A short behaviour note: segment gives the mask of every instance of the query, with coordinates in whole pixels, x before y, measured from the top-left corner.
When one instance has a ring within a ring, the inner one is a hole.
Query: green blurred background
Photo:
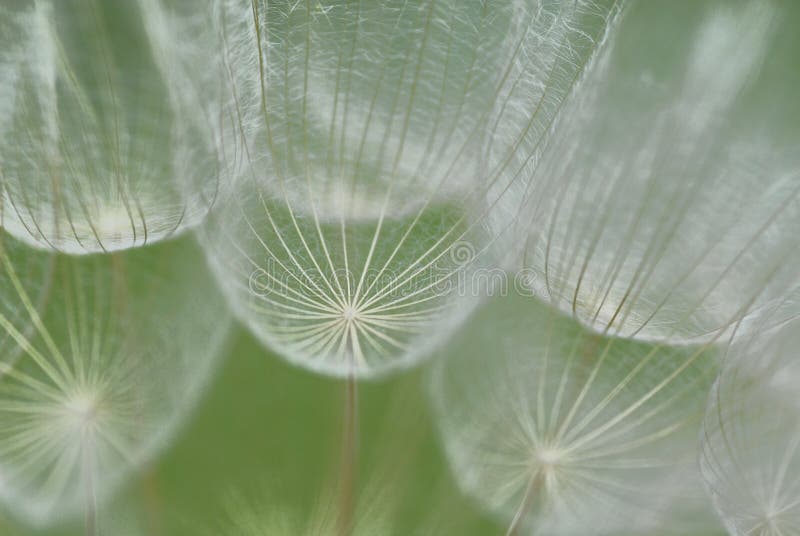
[[[271,534],[272,517],[288,515],[300,525],[325,522],[325,509],[336,483],[341,442],[346,382],[328,380],[289,365],[260,346],[250,335],[238,327],[230,336],[227,354],[201,403],[172,446],[100,512],[100,533],[112,535],[186,536]],[[359,472],[360,506],[370,511],[358,514],[392,530],[386,534],[498,534],[504,531],[460,496],[439,449],[427,409],[423,368],[389,380],[359,384],[360,467]],[[57,530],[36,531],[6,523],[0,534],[17,535],[30,534],[53,535],[83,534],[81,519]],[[261,531],[250,530],[244,523],[263,526]],[[314,524],[302,533],[313,533]]]

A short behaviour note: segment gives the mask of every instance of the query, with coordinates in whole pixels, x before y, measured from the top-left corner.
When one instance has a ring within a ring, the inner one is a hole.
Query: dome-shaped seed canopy
[[[703,347],[671,347],[601,336],[534,297],[515,295],[491,298],[458,332],[431,371],[429,387],[440,435],[451,469],[462,490],[508,526],[508,534],[589,535],[652,534],[656,533],[695,534],[716,524],[711,506],[702,495],[700,477],[695,464],[695,448],[706,396],[717,369],[713,350]]]
[[[204,38],[218,41],[226,86],[222,108],[207,115],[221,117],[225,177],[229,184],[206,228],[204,244],[220,281],[237,313],[260,339],[295,363],[334,375],[374,376],[418,361],[470,308],[455,305],[458,294],[473,294],[469,274],[510,248],[496,246],[503,231],[486,225],[490,212],[513,212],[515,199],[503,200],[513,173],[514,138],[547,131],[559,104],[591,57],[616,9],[616,2],[532,2],[513,0],[466,2],[453,0],[314,2],[212,1],[217,34]],[[488,171],[481,163],[490,126],[505,123],[512,108],[538,105],[540,113],[505,140],[503,163]],[[180,28],[189,10],[165,9],[166,26]]]
[[[537,275],[529,279],[536,293],[599,332],[656,341],[708,342],[747,314],[775,302],[797,281],[796,256],[800,242],[800,107],[795,96],[799,71],[786,69],[798,49],[797,24],[800,19],[796,4],[756,2],[640,3],[630,7],[595,66],[563,111],[540,159],[529,168],[528,202],[519,226],[526,243],[523,264]]]
[[[32,250],[4,234],[0,238],[0,419],[0,496],[12,513],[40,525],[76,511],[92,512],[126,475],[149,459],[169,438],[196,401],[213,368],[229,324],[221,295],[215,290],[209,274],[202,269],[202,255],[191,242],[177,242],[108,255],[70,257]]]
[[[737,536],[757,534],[767,536],[797,533],[800,529],[800,401],[797,393],[800,382],[800,361],[798,354],[800,339],[800,322],[793,320],[778,328],[736,338],[726,356],[723,370],[710,395],[702,434],[700,463],[707,488],[721,517],[731,534]]]
[[[190,122],[180,120],[156,59],[163,52],[152,48],[143,21],[139,1],[112,3],[93,0],[79,0],[71,2],[18,0],[0,6],[0,226],[15,237],[35,247],[77,254],[119,250],[155,242],[176,234],[203,219],[216,193],[215,155],[210,139]],[[187,158],[206,168],[200,176],[185,176]]]

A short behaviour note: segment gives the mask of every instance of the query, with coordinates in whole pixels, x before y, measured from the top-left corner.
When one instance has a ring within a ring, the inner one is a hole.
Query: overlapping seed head
[[[755,334],[736,337],[725,359],[724,367],[710,395],[701,440],[700,462],[706,486],[726,527],[732,535],[757,534],[767,536],[793,533],[800,530],[800,488],[797,483],[800,472],[800,402],[797,395],[797,386],[800,379],[800,362],[797,355],[799,326],[796,319],[776,328]]]
[[[220,294],[214,289],[197,248],[188,242],[101,256],[70,257],[35,251],[3,234],[0,244],[0,308],[0,417],[4,423],[0,435],[0,497],[15,514],[40,525],[76,511],[93,511],[124,477],[147,461],[172,435],[198,397],[211,372],[228,325]]]
[[[566,104],[541,159],[531,167],[525,216],[519,219],[521,235],[528,236],[522,264],[537,274],[530,287],[539,295],[601,333],[676,343],[710,341],[743,317],[779,299],[797,280],[796,259],[800,222],[800,162],[796,148],[797,128],[789,126],[800,114],[784,76],[789,54],[796,50],[791,9],[771,2],[710,2],[671,6],[644,3],[632,6],[573,100]],[[653,27],[653,20],[663,21],[663,26]]]
[[[219,279],[239,316],[262,341],[295,363],[333,375],[375,376],[418,361],[459,322],[471,306],[459,297],[475,294],[469,276],[509,249],[501,230],[487,224],[492,213],[514,211],[514,199],[507,200],[509,179],[501,172],[485,173],[482,157],[491,125],[509,121],[507,112],[523,87],[525,99],[547,101],[527,130],[543,133],[592,52],[590,46],[581,51],[582,62],[576,61],[572,42],[580,37],[596,45],[617,3],[489,1],[465,2],[445,0],[405,2],[216,2],[214,11],[230,98],[224,107],[225,171],[232,186],[218,204],[203,240]],[[510,139],[502,150],[510,161],[514,146]]]
[[[695,444],[708,387],[713,380],[717,364],[712,350],[704,347],[668,347],[601,336],[530,296],[493,297],[467,324],[432,371],[430,389],[444,447],[456,479],[463,490],[510,527],[509,533],[584,534],[643,534],[668,526],[677,533],[714,527],[714,517],[699,488],[700,476],[694,465]],[[493,336],[503,332],[502,341]]]
[[[113,4],[92,0],[74,2],[32,1],[12,2],[0,8],[0,71],[2,75],[0,101],[0,224],[10,234],[32,246],[74,254],[115,251],[148,244],[177,234],[201,220],[214,200],[217,177],[212,173],[186,177],[185,159],[201,159],[211,169],[216,158],[212,139],[187,122],[180,122],[154,56],[163,52],[152,48],[142,17],[142,1]]]

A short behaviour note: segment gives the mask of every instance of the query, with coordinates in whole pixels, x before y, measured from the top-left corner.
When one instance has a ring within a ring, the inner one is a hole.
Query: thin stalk
[[[533,500],[542,483],[542,476],[541,472],[538,468],[529,480],[521,502],[506,532],[505,536],[518,536],[524,519],[532,506]]]
[[[85,496],[85,511],[84,536],[97,536],[97,500],[95,490],[94,473],[92,465],[93,457],[91,450],[91,442],[87,441],[84,445],[83,452],[83,461]]]
[[[159,485],[158,474],[154,469],[147,472],[142,481],[142,490],[145,506],[148,530],[148,534],[152,536],[158,536],[162,533],[161,512],[161,503],[159,491]]]
[[[342,453],[340,465],[338,517],[337,534],[341,536],[351,536],[354,526],[356,499],[356,487],[358,468],[358,415],[357,384],[355,376],[352,371],[347,380],[345,398]]]

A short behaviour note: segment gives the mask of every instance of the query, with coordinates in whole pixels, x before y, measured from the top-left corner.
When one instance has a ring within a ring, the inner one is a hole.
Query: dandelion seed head
[[[568,317],[529,297],[493,297],[458,331],[431,373],[430,389],[440,433],[453,474],[463,490],[498,519],[547,534],[563,535],[644,533],[674,526],[678,517],[687,533],[715,526],[712,508],[697,490],[701,478],[694,465],[696,435],[705,400],[703,387],[711,384],[717,366],[706,348],[673,348],[598,336]],[[506,338],[499,345],[495,334],[501,329]]]
[[[562,449],[546,447],[537,451],[534,455],[535,463],[548,471],[557,469],[565,460],[565,453]]]
[[[350,305],[344,305],[342,309],[342,316],[346,322],[350,322],[359,321],[359,313],[357,309]]]
[[[118,208],[111,208],[102,211],[96,218],[96,223],[98,234],[110,237],[118,237],[125,236],[130,230],[130,216],[124,209]]]
[[[82,427],[87,427],[92,425],[95,421],[97,417],[99,409],[97,402],[89,393],[81,393],[68,400],[65,407],[65,415],[77,423]]]
[[[311,509],[299,510],[274,497],[274,493],[263,493],[256,498],[244,497],[240,493],[230,494],[224,502],[226,514],[222,523],[203,534],[229,536],[260,536],[266,534],[273,536],[335,536],[341,529],[338,523],[337,514],[328,506],[336,499],[326,495]],[[391,533],[393,529],[391,506],[386,504],[382,494],[377,493],[373,496],[364,495],[361,502],[369,505],[358,510],[352,531],[353,536],[366,536]]]
[[[534,3],[518,0],[415,2],[284,3],[226,0],[216,4],[209,33],[186,37],[211,54],[221,51],[222,78],[231,82],[220,98],[207,100],[208,116],[221,117],[225,156],[222,173],[230,184],[202,231],[204,248],[236,314],[261,341],[295,364],[336,376],[374,377],[413,365],[431,353],[471,311],[479,295],[470,275],[509,255],[508,229],[492,229],[487,220],[516,208],[508,198],[508,176],[519,175],[512,148],[525,131],[543,134],[617,9],[616,1]],[[548,102],[527,128],[515,121],[518,106],[543,99]],[[179,10],[167,27],[181,28],[191,9]],[[453,255],[458,244],[469,244],[470,256],[464,263]],[[508,134],[503,144],[484,147],[499,131]],[[193,52],[176,61],[196,70]],[[491,165],[485,166],[485,153],[492,153]],[[574,40],[586,45],[576,51]]]
[[[0,30],[0,72],[4,73],[0,98],[0,164],[2,168],[0,224],[8,233],[34,247],[78,254],[114,251],[152,243],[174,236],[201,221],[211,205],[216,188],[213,141],[206,141],[194,123],[181,121],[155,59],[160,53],[155,43],[150,43],[142,12],[144,0],[112,8],[84,0],[67,7],[58,2],[17,3],[0,8],[3,26]],[[193,160],[199,169],[185,170],[186,160]],[[136,54],[126,53],[132,47],[143,52]],[[180,187],[188,181],[194,189]]]
[[[762,534],[767,535],[789,534],[800,529],[800,490],[797,485],[800,468],[800,407],[797,400],[797,387],[800,380],[800,367],[797,360],[798,324],[796,319],[774,329],[766,329],[770,324],[769,314],[780,314],[780,308],[775,308],[765,317],[760,319],[755,331],[738,333],[726,353],[722,371],[711,392],[701,435],[700,464],[706,487],[725,526],[732,535]]]
[[[789,89],[795,82],[781,79],[791,46],[775,46],[794,32],[794,17],[775,2],[755,2],[722,5],[692,4],[683,16],[659,4],[634,5],[609,35],[606,46],[571,97],[540,152],[523,149],[520,158],[529,157],[526,204],[517,225],[526,242],[522,264],[538,276],[531,279],[531,290],[599,333],[667,343],[705,343],[782,296],[796,284],[797,227],[800,223],[800,180],[796,130],[775,125],[797,124],[800,118]],[[652,31],[652,21],[676,16],[668,31]],[[685,31],[684,46],[676,47],[675,27]],[[764,96],[778,90],[781,104]],[[655,62],[652,50],[669,50]],[[775,109],[786,109],[785,117],[776,117]]]
[[[121,486],[124,479],[163,448],[192,406],[211,371],[229,323],[219,295],[201,268],[201,255],[190,242],[177,242],[110,256],[62,256],[34,250],[2,234],[0,238],[0,327],[3,354],[0,382],[0,476],[0,498],[14,515],[34,525],[44,526],[87,509],[95,509]],[[205,288],[202,302],[194,295],[196,288]]]

